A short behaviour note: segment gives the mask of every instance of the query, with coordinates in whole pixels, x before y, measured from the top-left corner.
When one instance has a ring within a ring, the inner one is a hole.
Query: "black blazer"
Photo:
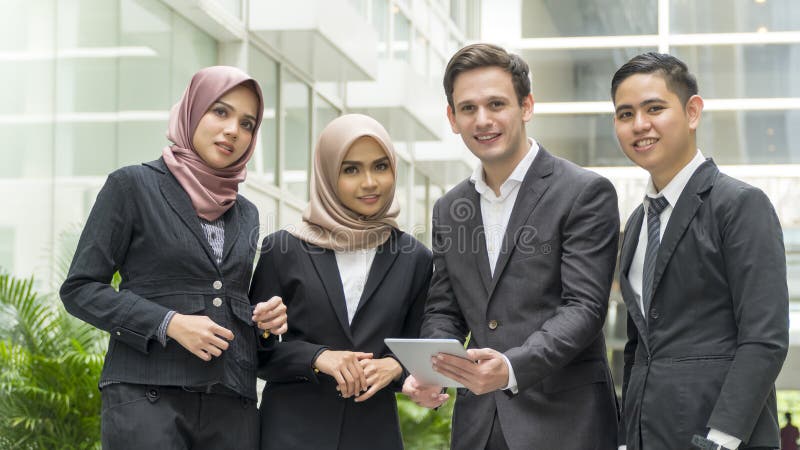
[[[509,449],[617,450],[617,411],[602,331],[614,269],[619,233],[619,216],[615,191],[609,180],[540,149],[521,184],[493,275],[490,270],[479,198],[473,184],[466,179],[436,202],[433,217],[434,274],[421,333],[422,337],[464,339],[471,332],[469,347],[488,347],[504,353],[514,370],[520,392],[513,396],[501,391],[480,395],[459,388],[453,418],[452,449],[465,450],[483,449],[491,431],[493,417],[496,411]]]
[[[780,447],[774,382],[782,366],[788,347],[788,294],[784,248],[780,224],[769,200],[762,191],[719,172],[712,160],[701,165],[690,179],[673,210],[661,241],[653,278],[653,295],[646,322],[639,307],[628,277],[644,216],[643,206],[639,206],[628,219],[620,259],[620,286],[628,311],[628,340],[624,354],[623,404],[624,418],[621,429],[629,450],[648,449],[689,449],[692,434],[705,435],[710,427],[743,440],[741,448],[757,447],[776,448]]]
[[[61,299],[70,313],[100,329],[111,332],[101,380],[160,385],[201,385],[220,382],[244,396],[255,399],[257,333],[251,321],[251,307],[247,294],[255,253],[258,224],[257,209],[241,195],[225,215],[225,241],[221,265],[217,265],[189,197],[165,165],[162,159],[137,166],[126,167],[111,173],[97,198],[84,228],[67,278],[60,290]],[[206,315],[222,326],[231,329],[235,336],[228,351],[206,363],[170,339],[164,348],[156,339],[157,330],[169,309],[184,314]],[[108,286],[113,274],[118,269],[122,277],[119,293]],[[215,297],[222,300],[220,307],[213,304]]]
[[[394,392],[401,388],[403,380],[380,391],[363,404],[339,397],[334,379],[324,373],[315,374],[312,365],[318,353],[325,349],[372,352],[377,359],[390,354],[382,339],[389,337],[417,337],[432,270],[431,252],[410,235],[394,230],[389,240],[377,249],[353,323],[348,324],[345,298],[334,252],[302,241],[285,231],[280,231],[265,238],[250,292],[251,298],[268,298],[273,295],[281,296],[287,306],[289,328],[281,343],[270,338],[269,350],[259,353],[259,376],[267,380],[261,403],[262,449],[403,449]],[[342,442],[344,436],[360,436],[355,442]]]

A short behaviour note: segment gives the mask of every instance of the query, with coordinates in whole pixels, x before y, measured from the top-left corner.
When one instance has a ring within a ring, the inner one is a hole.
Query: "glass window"
[[[532,90],[536,101],[543,102],[598,101],[610,100],[610,85],[613,75],[617,69],[631,58],[643,52],[657,50],[654,48],[624,48],[620,49],[587,49],[565,50],[530,50],[521,52],[521,56],[528,62],[532,76]]]
[[[523,38],[559,37],[572,36],[637,35],[646,34],[657,34],[658,30],[657,12],[658,8],[658,0],[640,0],[636,1],[622,0],[527,0],[522,2],[522,10],[521,14],[522,26],[521,32]]]
[[[289,229],[297,226],[302,220],[302,211],[293,207],[283,202],[280,207],[280,229]]]
[[[410,167],[408,162],[398,156],[397,163],[396,191],[395,196],[400,206],[401,210],[399,221],[400,229],[407,230],[411,224],[411,216],[412,214],[409,209],[409,179],[408,181]],[[398,142],[394,144],[397,146]]]
[[[284,165],[282,174],[284,186],[297,197],[304,200],[308,200],[308,174],[310,170],[310,154],[311,150],[310,135],[311,124],[310,120],[309,101],[310,97],[309,88],[306,84],[288,72],[284,71],[282,79],[282,116],[284,120],[284,138],[283,153]]]
[[[15,233],[13,227],[0,227],[0,273],[9,273],[14,266],[14,238]]]
[[[240,18],[242,17],[242,0],[217,0],[225,10],[235,17]]]
[[[340,111],[335,107],[317,94],[315,105],[315,125],[313,146],[316,146],[316,142],[322,130],[334,119],[340,115]]]
[[[394,59],[407,61],[409,57],[409,51],[411,36],[411,28],[409,19],[396,8],[393,9],[394,27],[393,52]]]
[[[253,159],[261,161],[261,166],[256,168],[256,172],[264,176],[269,183],[276,184],[277,180],[276,174],[277,164],[278,133],[277,122],[278,78],[278,66],[277,62],[253,46],[250,46],[248,66],[251,74],[260,84],[264,101],[264,112],[255,151],[259,156]]]
[[[685,62],[691,71],[697,76],[700,93],[704,98],[755,98],[778,97],[800,97],[800,86],[797,82],[797,75],[800,71],[800,44],[776,44],[774,45],[743,45],[672,47],[671,53]]]
[[[414,173],[414,224],[412,228],[413,235],[419,240],[423,242],[427,242],[429,217],[428,212],[427,200],[428,188],[428,178],[415,170]]]
[[[613,114],[608,114],[534,115],[527,127],[528,133],[550,152],[582,166],[627,166],[632,165],[619,148],[613,125]]]
[[[419,34],[417,34],[414,47],[412,53],[412,64],[415,70],[420,76],[428,76],[428,43],[426,39]]]
[[[378,58],[385,58],[388,54],[389,33],[388,29],[389,19],[389,11],[388,0],[372,0],[372,24],[378,35]]]
[[[769,0],[765,1],[743,0],[670,0],[670,32],[675,33],[724,33],[770,31],[790,31],[797,30],[800,23],[800,2],[793,0]]]
[[[705,111],[703,115],[702,122],[698,130],[698,145],[705,156],[713,157],[718,164],[773,164],[800,163],[800,148],[788,144],[800,140],[800,111]]]

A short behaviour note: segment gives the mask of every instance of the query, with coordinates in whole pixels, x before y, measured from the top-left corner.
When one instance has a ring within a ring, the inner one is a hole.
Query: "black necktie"
[[[652,293],[654,270],[660,244],[660,214],[669,203],[664,196],[655,198],[648,198],[647,217],[647,231],[648,237],[643,268],[643,286],[642,291],[643,313],[646,321],[649,310],[652,297]]]

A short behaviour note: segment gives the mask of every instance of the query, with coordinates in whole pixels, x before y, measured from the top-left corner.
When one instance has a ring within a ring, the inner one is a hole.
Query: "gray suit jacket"
[[[616,194],[609,180],[557,157],[541,148],[523,181],[507,229],[493,278],[490,272],[478,195],[473,184],[465,180],[436,202],[433,219],[434,271],[421,333],[422,337],[465,339],[471,331],[470,348],[489,347],[505,353],[514,370],[520,391],[515,396],[501,391],[478,396],[461,388],[458,392],[452,426],[452,449],[484,449],[496,410],[510,449],[546,449],[575,450],[614,449],[617,443],[617,411],[602,331],[614,269],[619,233],[619,217]]]
[[[713,161],[709,160],[699,167],[686,186],[673,210],[661,241],[653,278],[653,296],[646,320],[639,307],[628,277],[644,216],[643,206],[638,207],[628,220],[620,258],[620,284],[629,315],[623,386],[623,420],[620,433],[627,438],[628,449],[689,449],[692,434],[706,435],[708,428],[714,428],[743,440],[741,448],[754,447],[779,448],[779,438],[774,383],[786,355],[788,343],[788,295],[784,249],[779,221],[767,197],[760,190],[720,173]]]
[[[222,263],[217,265],[196,213],[188,196],[160,159],[143,165],[122,168],[110,174],[99,194],[85,225],[67,278],[60,290],[62,301],[70,313],[100,329],[111,332],[101,380],[156,385],[201,385],[220,382],[242,395],[255,399],[257,333],[251,321],[251,307],[248,292],[257,242],[258,217],[256,208],[240,195],[225,215],[225,238]],[[184,314],[205,315],[233,332],[235,337],[221,357],[206,363],[170,339],[164,348],[156,339],[157,330],[169,309]],[[118,293],[109,284],[117,269],[123,278]]]

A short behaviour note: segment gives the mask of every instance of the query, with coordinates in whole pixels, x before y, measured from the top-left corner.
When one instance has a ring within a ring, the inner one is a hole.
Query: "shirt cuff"
[[[166,314],[159,327],[157,333],[157,338],[158,342],[163,346],[161,347],[166,347],[167,341],[167,329],[170,322],[176,313],[177,312],[173,310],[169,310]]]
[[[625,445],[620,445],[618,448],[618,450],[627,450],[627,446]]]
[[[513,368],[507,356],[501,353],[505,361],[508,369],[508,381],[509,379],[508,385],[503,390],[510,390],[514,394],[518,394],[518,387],[517,382]]]
[[[708,431],[707,439],[713,441],[717,444],[729,449],[734,450],[738,448],[741,443],[741,440],[713,428]]]

